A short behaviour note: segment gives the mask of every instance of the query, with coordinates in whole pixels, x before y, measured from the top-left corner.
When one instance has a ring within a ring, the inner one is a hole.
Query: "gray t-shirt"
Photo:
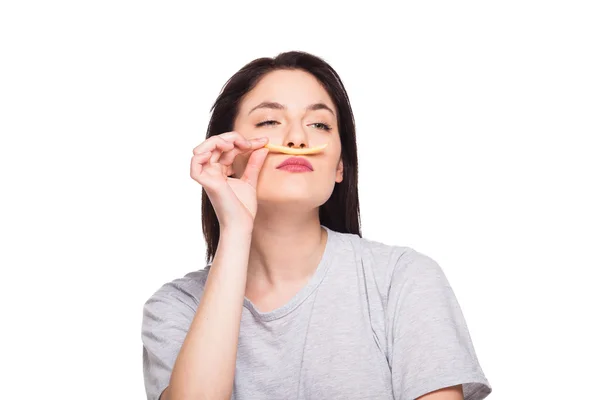
[[[434,260],[412,248],[388,245],[326,228],[329,235],[323,256],[311,280],[284,306],[269,312],[260,312],[246,297],[242,314],[232,399],[240,400],[293,399],[378,399],[412,400],[424,394],[445,387],[462,384],[466,400],[484,399],[492,390],[480,366],[461,309],[444,273]],[[156,400],[169,383],[171,371],[200,301],[209,267],[189,273],[162,286],[144,303],[142,328],[144,381],[148,400]]]

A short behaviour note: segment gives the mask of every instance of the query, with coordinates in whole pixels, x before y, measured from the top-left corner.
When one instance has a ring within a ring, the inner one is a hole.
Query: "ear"
[[[341,158],[336,169],[336,177],[335,181],[338,183],[342,182],[343,178],[343,162]]]

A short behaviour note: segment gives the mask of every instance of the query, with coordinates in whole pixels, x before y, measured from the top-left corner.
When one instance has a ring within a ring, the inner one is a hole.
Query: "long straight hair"
[[[307,52],[292,51],[281,53],[275,58],[259,58],[245,65],[227,81],[211,109],[212,115],[207,129],[206,138],[233,130],[233,125],[243,96],[253,89],[261,78],[270,72],[277,70],[302,70],[311,74],[319,81],[332,99],[337,109],[337,121],[339,129],[343,167],[343,181],[335,184],[331,197],[319,208],[320,223],[332,230],[340,232],[361,235],[358,187],[358,164],[355,125],[353,113],[346,90],[337,72],[324,60]],[[202,189],[202,227],[207,246],[206,261],[210,263],[215,256],[220,236],[220,226],[214,209],[204,189]]]

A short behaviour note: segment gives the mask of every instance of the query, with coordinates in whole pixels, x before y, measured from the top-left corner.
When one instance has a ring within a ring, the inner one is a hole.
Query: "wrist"
[[[251,239],[253,230],[253,226],[251,226],[240,224],[235,225],[237,226],[222,226],[220,229],[220,238],[230,238],[238,240]]]

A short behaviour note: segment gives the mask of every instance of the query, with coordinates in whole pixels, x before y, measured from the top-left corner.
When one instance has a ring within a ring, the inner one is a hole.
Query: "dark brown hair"
[[[311,74],[319,81],[332,99],[337,109],[337,121],[339,129],[343,167],[343,181],[335,184],[331,197],[320,207],[319,214],[321,224],[335,231],[360,235],[360,216],[358,190],[358,163],[354,117],[346,90],[336,71],[323,59],[305,52],[292,51],[279,54],[276,58],[259,58],[247,64],[227,81],[211,109],[212,114],[207,131],[206,138],[233,130],[234,121],[239,109],[240,102],[244,95],[253,89],[261,78],[270,72],[283,69],[302,70]],[[219,240],[220,232],[219,222],[213,207],[204,189],[202,189],[202,227],[207,246],[206,261],[211,262],[215,255]]]

